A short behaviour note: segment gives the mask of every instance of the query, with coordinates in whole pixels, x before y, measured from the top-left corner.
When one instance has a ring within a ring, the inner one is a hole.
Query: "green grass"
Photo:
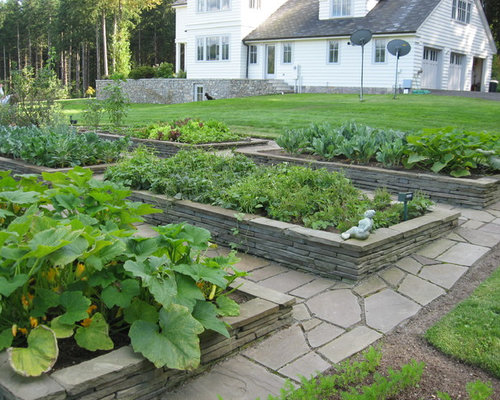
[[[215,119],[225,122],[233,131],[249,135],[274,138],[286,129],[304,127],[313,122],[328,122],[335,126],[351,120],[377,128],[387,129],[389,128],[407,131],[417,131],[423,128],[439,128],[451,126],[466,130],[500,132],[500,103],[495,101],[454,96],[410,95],[401,95],[397,100],[393,100],[391,95],[367,95],[364,102],[359,101],[358,95],[304,94],[263,96],[169,105],[149,104],[132,104],[124,124],[131,127],[145,126],[153,122],[164,121],[189,117],[204,119]],[[83,125],[82,112],[85,106],[85,100],[81,99],[60,101],[67,116],[71,115]]]
[[[471,296],[460,304],[435,325],[426,332],[426,339],[432,344],[443,352],[468,363],[476,365],[500,378],[500,267],[492,275],[477,288]]]

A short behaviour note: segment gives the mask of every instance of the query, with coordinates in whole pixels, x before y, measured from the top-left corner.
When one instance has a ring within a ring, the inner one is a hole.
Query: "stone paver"
[[[422,268],[422,264],[421,264],[413,258],[411,257],[406,257],[398,261],[394,264],[396,265],[402,269],[410,273],[417,274],[420,270]]]
[[[311,352],[301,357],[293,362],[278,370],[278,372],[286,376],[299,382],[301,376],[309,378],[323,372],[331,367],[331,364],[325,361],[325,360],[315,353]]]
[[[450,263],[461,265],[469,266],[473,265],[476,261],[489,251],[489,248],[470,244],[466,243],[457,243],[457,244],[438,257],[437,256],[437,260]]]
[[[468,229],[466,228],[458,227],[455,231],[458,236],[463,238],[472,244],[483,246],[493,247],[500,242],[500,235],[492,233],[481,231]]]
[[[278,394],[285,381],[286,380],[268,371],[263,367],[254,363],[239,355],[237,355],[220,364],[216,365],[210,372],[199,377],[191,381],[172,392],[166,393],[164,398],[170,400],[217,400],[219,395],[225,400],[254,400],[258,397],[265,399],[270,394]]]
[[[272,264],[265,267],[257,269],[251,271],[250,275],[247,278],[253,281],[260,281],[279,274],[289,271],[289,270],[282,266],[276,264]]]
[[[334,281],[326,279],[316,279],[296,289],[289,293],[291,295],[307,299],[335,285]]]
[[[456,244],[456,242],[446,239],[439,239],[432,242],[428,245],[417,251],[417,254],[425,256],[425,257],[434,258],[438,256]]]
[[[348,289],[341,289],[326,292],[314,297],[306,302],[309,309],[314,316],[327,321],[344,328],[347,328],[361,321],[361,309],[358,303],[357,297]]]
[[[388,284],[393,286],[397,286],[405,276],[406,275],[401,269],[394,267],[389,267],[380,272],[379,271],[379,276],[387,282]]]
[[[442,288],[434,284],[412,275],[408,275],[403,281],[399,287],[398,292],[405,295],[421,305],[425,305],[429,303],[438,297],[446,293]]]
[[[317,326],[323,323],[320,319],[315,318],[311,318],[311,319],[304,321],[303,320],[301,324],[304,331],[307,332],[313,329]]]
[[[365,299],[365,304],[366,322],[368,326],[385,333],[389,331],[403,321],[417,313],[421,307],[416,303],[389,289],[387,289]]]
[[[489,222],[493,221],[494,217],[489,213],[487,211],[471,209],[462,209],[461,212],[462,217],[466,218],[470,220],[478,221],[483,222]]]
[[[293,307],[293,318],[298,321],[303,321],[307,320],[311,318],[311,316],[305,304],[300,303],[302,304],[298,304]]]
[[[320,348],[318,351],[333,363],[338,363],[348,357],[364,349],[383,336],[379,333],[365,326],[359,326],[348,332],[326,345]]]
[[[309,347],[307,344],[302,331],[298,325],[295,325],[279,332],[255,346],[244,351],[242,354],[272,369],[278,369],[295,359],[309,352]]]
[[[472,229],[477,229],[484,225],[484,222],[473,220],[469,220],[464,223],[464,224],[460,225],[465,228]]]
[[[309,344],[312,348],[316,348],[321,346],[331,341],[345,332],[343,329],[327,323],[322,323],[307,333],[307,337]]]
[[[386,283],[382,279],[376,275],[374,275],[364,280],[353,289],[358,295],[364,297],[379,291],[387,287]]]
[[[292,290],[297,288],[313,280],[315,276],[310,274],[306,274],[302,272],[296,271],[288,271],[282,274],[260,281],[259,284],[261,285],[278,291],[283,293],[287,293]]]
[[[460,266],[452,264],[436,264],[438,265],[425,266],[421,271],[419,275],[422,278],[430,281],[434,283],[447,289],[450,289],[456,282],[468,269],[467,267]]]
[[[500,224],[494,223],[488,223],[479,228],[478,230],[485,232],[492,233],[498,235],[500,235]]]
[[[253,256],[243,253],[238,253],[237,256],[240,260],[236,265],[237,269],[243,270],[249,272],[267,265],[269,264],[269,261]]]

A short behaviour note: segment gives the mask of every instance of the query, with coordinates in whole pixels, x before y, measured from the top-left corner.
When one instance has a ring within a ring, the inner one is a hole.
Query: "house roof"
[[[319,20],[319,0],[289,0],[257,28],[244,38],[245,41],[323,37],[342,36],[348,36],[359,29],[369,29],[375,34],[406,33],[415,33],[421,25],[441,0],[380,0],[376,6],[364,17],[352,18],[337,18],[325,20]]]

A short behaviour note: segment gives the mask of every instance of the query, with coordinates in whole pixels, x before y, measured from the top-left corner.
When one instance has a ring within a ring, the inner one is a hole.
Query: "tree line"
[[[173,0],[4,0],[0,5],[0,80],[11,82],[12,72],[28,67],[33,69],[35,73],[46,65],[49,60],[54,63],[59,78],[75,97],[84,94],[88,87],[95,85],[95,80],[114,75],[126,77],[132,67],[143,65],[156,65],[163,62],[173,63],[175,59],[175,12],[172,8]]]

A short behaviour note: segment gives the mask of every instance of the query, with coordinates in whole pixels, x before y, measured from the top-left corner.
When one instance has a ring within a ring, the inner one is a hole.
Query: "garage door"
[[[462,54],[451,52],[450,57],[449,73],[448,82],[448,90],[463,90],[463,81],[465,60],[465,56]]]
[[[440,75],[441,68],[440,67],[440,55],[441,51],[439,50],[428,47],[424,47],[422,66],[422,74],[421,87],[425,89],[440,89],[441,78]]]

